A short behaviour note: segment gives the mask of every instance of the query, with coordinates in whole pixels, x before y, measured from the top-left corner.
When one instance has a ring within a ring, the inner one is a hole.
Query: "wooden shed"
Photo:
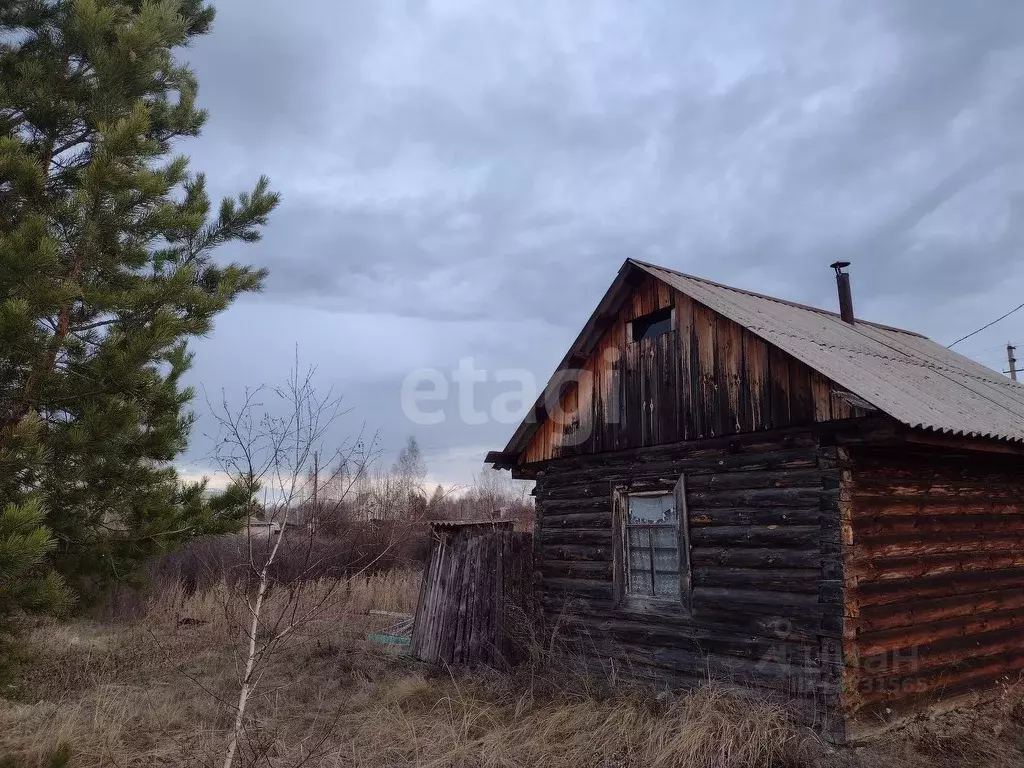
[[[839,314],[729,287],[628,259],[524,422],[503,450],[487,454],[490,464],[536,480],[535,577],[543,610],[558,613],[563,627],[585,639],[584,648],[622,672],[682,686],[713,678],[784,692],[800,701],[832,738],[843,741],[935,704],[955,704],[1020,676],[1024,663],[1024,386],[913,332],[854,319],[847,275],[835,264],[843,312]]]
[[[531,534],[513,531],[513,521],[439,521],[431,523],[432,551],[423,575],[411,642],[411,653],[421,660],[449,665],[460,664],[485,664],[502,667],[516,662],[523,651],[525,623],[533,617],[533,599],[530,560]]]

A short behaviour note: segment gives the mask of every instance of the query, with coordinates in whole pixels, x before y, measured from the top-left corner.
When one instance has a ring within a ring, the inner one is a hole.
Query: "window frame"
[[[692,615],[692,574],[688,511],[686,501],[685,475],[681,474],[673,488],[660,490],[651,488],[635,489],[628,485],[616,486],[612,488],[613,518],[613,583],[615,604],[625,608]],[[626,546],[628,539],[628,505],[630,496],[651,497],[674,495],[678,523],[678,541],[680,584],[680,595],[678,599],[634,594],[628,593],[629,567]]]
[[[677,330],[677,317],[676,308],[673,304],[644,314],[632,319],[627,322],[626,337],[629,343],[636,344],[646,341],[650,342],[666,334]],[[669,309],[669,329],[647,339],[636,339],[634,335],[634,323],[643,321],[653,315],[664,312]]]

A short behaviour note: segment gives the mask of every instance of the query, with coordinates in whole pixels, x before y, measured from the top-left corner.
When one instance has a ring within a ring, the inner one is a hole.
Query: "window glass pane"
[[[653,596],[653,588],[651,576],[651,532],[646,529],[627,529],[629,556],[629,594]]]
[[[654,549],[654,558],[655,582],[654,587],[655,595],[661,597],[680,597],[680,585],[678,535],[678,528],[674,526],[665,526],[652,529]]]
[[[660,496],[630,496],[628,502],[629,524],[650,524],[654,523],[677,524],[678,518],[675,506],[675,499],[672,493]]]
[[[669,598],[680,598],[680,577],[678,572],[672,573],[662,573],[656,570],[655,577],[655,596]]]
[[[654,542],[654,555],[655,569],[660,572],[665,571],[678,572],[679,567],[678,535],[675,527],[653,528]]]
[[[629,594],[676,599],[680,597],[680,578],[679,523],[674,494],[628,496],[628,519],[626,527],[626,541],[628,576],[628,590]]]
[[[632,340],[636,342],[653,338],[672,330],[672,307],[667,307],[644,316],[634,319],[631,324],[632,330]]]

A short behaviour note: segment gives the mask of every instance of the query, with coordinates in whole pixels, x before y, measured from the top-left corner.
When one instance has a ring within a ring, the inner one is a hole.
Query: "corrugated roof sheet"
[[[907,426],[956,435],[984,437],[1024,442],[1024,386],[978,363],[916,333],[858,320],[851,326],[834,313],[734,288],[630,259],[633,264],[768,341]]]

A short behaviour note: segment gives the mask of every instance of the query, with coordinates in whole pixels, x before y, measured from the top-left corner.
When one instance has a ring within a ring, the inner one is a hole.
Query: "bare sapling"
[[[242,632],[244,640],[233,723],[224,753],[223,768],[230,768],[237,761],[240,742],[245,732],[247,709],[269,661],[285,639],[317,618],[329,602],[336,586],[344,581],[334,574],[333,588],[311,590],[312,598],[304,593],[305,582],[323,569],[314,542],[319,528],[329,520],[337,529],[353,491],[366,481],[369,468],[379,454],[376,435],[366,440],[363,429],[332,450],[324,450],[340,419],[349,412],[331,391],[321,396],[314,384],[315,368],[301,372],[297,359],[283,387],[264,386],[246,391],[240,405],[232,407],[223,393],[219,405],[211,407],[219,428],[215,458],[223,473],[249,491],[252,504],[245,539],[248,554],[247,577],[238,581],[238,600],[243,607]],[[343,575],[354,579],[371,567],[389,547],[384,546],[372,560],[359,563],[359,569]],[[286,549],[293,571],[282,578],[275,575],[275,568]],[[281,599],[275,593],[274,608],[268,611],[268,598],[282,586]],[[264,534],[254,533],[256,522]],[[333,467],[322,475],[322,465]]]

